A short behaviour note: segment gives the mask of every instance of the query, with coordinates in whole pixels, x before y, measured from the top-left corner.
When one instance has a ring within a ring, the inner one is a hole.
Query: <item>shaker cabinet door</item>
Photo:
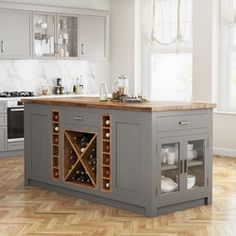
[[[31,47],[30,26],[30,12],[24,11],[4,10],[0,9],[0,58],[26,58],[31,56]]]
[[[80,59],[100,59],[105,58],[106,54],[106,19],[105,17],[97,16],[80,16],[79,34],[80,42]]]

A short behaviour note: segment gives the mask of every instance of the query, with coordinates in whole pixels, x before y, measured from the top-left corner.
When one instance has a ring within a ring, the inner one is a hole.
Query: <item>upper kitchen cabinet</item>
[[[78,18],[79,17],[75,16],[58,15],[57,20],[57,42],[58,52],[57,57],[61,58],[74,57],[78,57]]]
[[[31,33],[30,29],[31,21],[31,16],[30,11],[20,11],[4,9],[0,9],[0,58],[27,58],[31,57]]]
[[[77,31],[78,25],[78,16],[71,16],[55,14],[45,13],[34,13],[34,42],[33,46],[34,50],[34,57],[49,58],[61,58],[78,57],[78,29]]]
[[[89,16],[81,15],[79,18],[80,26],[79,24],[80,52],[80,59],[101,59],[106,57],[106,17],[102,16]]]
[[[54,58],[56,55],[56,46],[55,33],[56,33],[55,29],[55,25],[56,15],[47,13],[34,13],[33,16],[33,39],[34,37],[33,44],[33,56],[36,57],[41,57]]]

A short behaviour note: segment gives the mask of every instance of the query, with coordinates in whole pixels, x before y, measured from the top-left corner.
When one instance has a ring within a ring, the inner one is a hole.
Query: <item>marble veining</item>
[[[53,88],[56,82],[56,78],[62,78],[62,84],[65,88],[65,92],[68,93],[72,92],[73,84],[75,84],[78,77],[82,74],[82,81],[84,85],[84,93],[98,93],[99,87],[101,81],[108,81],[108,66],[106,61],[92,61],[70,60],[32,60],[0,60],[0,92],[7,91],[11,91],[28,90],[33,91],[37,94],[41,94],[42,88],[44,86],[48,86],[51,93],[53,93]]]

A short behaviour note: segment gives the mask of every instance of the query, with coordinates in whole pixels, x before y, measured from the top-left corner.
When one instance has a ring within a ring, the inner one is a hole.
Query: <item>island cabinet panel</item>
[[[25,129],[25,159],[26,169],[25,167],[26,183],[27,179],[38,180],[42,182],[50,182],[51,178],[51,116],[50,109],[46,106],[25,106],[25,127],[29,127]]]
[[[145,118],[144,114],[135,112],[128,112],[120,114],[115,113],[112,119],[113,133],[112,170],[113,175],[112,180],[112,184],[114,196],[118,199],[130,202],[130,203],[143,205],[145,201],[145,182],[146,160],[146,151],[147,139],[145,129]]]

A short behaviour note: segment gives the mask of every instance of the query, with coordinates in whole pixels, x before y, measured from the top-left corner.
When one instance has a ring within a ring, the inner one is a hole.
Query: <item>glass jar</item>
[[[100,86],[100,101],[107,101],[107,90],[105,82],[102,82]]]
[[[128,79],[123,75],[122,75],[118,78],[118,82],[119,90],[120,95],[128,95]]]

